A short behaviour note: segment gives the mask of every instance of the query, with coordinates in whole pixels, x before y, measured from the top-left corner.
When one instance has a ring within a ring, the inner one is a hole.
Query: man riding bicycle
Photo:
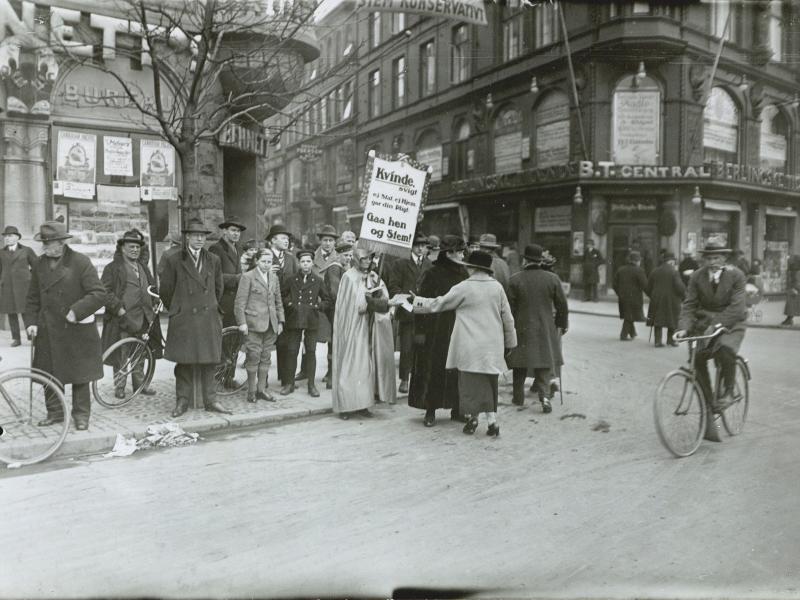
[[[673,336],[677,339],[692,335],[701,335],[709,333],[720,326],[730,330],[711,339],[703,346],[698,347],[695,358],[698,380],[707,398],[711,399],[713,407],[722,408],[734,401],[733,392],[736,369],[736,357],[745,335],[747,311],[745,289],[746,277],[737,267],[725,264],[727,256],[732,251],[717,243],[707,243],[701,253],[706,264],[694,272],[690,279],[686,296],[682,304],[679,320],[679,329]],[[717,400],[713,398],[707,361],[713,358],[722,375],[722,389]],[[719,441],[713,429],[713,419],[709,419],[709,428],[706,438]]]

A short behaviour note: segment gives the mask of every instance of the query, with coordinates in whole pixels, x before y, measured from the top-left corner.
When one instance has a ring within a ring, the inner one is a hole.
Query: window
[[[461,119],[457,124],[455,130],[455,140],[452,146],[450,165],[451,176],[456,180],[462,179],[466,178],[471,166],[468,161],[470,129],[467,119]]]
[[[567,95],[561,91],[553,91],[545,96],[536,106],[533,119],[534,127],[533,131],[534,151],[531,158],[534,165],[540,168],[569,163],[570,153],[570,125],[569,102]]]
[[[321,99],[319,104],[320,108],[319,114],[320,118],[320,130],[323,131],[329,127],[329,123],[328,116],[329,114],[327,106],[327,96],[323,96]]]
[[[494,123],[494,172],[498,174],[516,172],[521,170],[522,162],[522,121],[520,111],[512,106],[507,106],[499,111]]]
[[[556,5],[552,3],[543,3],[536,5],[534,13],[534,47],[537,48],[552,44],[560,39],[560,30]]]
[[[374,48],[380,44],[381,40],[381,12],[372,12],[369,16],[369,37],[370,47]]]
[[[369,73],[368,101],[370,117],[376,117],[380,115],[381,110],[380,103],[381,99],[380,94],[381,89],[380,86],[380,70],[376,70]]]
[[[420,96],[423,97],[433,93],[435,89],[435,62],[434,41],[428,41],[420,47]]]
[[[633,14],[648,14],[650,11],[650,7],[649,2],[633,2]]]
[[[400,33],[405,30],[406,26],[406,14],[403,12],[396,12],[391,14],[391,33],[394,34]]]
[[[442,176],[443,156],[441,141],[437,131],[430,129],[422,133],[416,141],[415,145],[416,149],[416,161],[431,168],[431,173],[430,182],[436,182],[441,181]]]
[[[768,169],[775,169],[782,172],[786,171],[788,128],[787,120],[783,113],[774,105],[768,105],[763,108],[761,113],[760,144],[760,167]]]
[[[351,23],[348,23],[345,28],[345,32],[344,47],[342,52],[342,56],[345,57],[349,56],[354,50],[354,46],[353,27]]]
[[[352,80],[347,82],[340,88],[342,99],[339,105],[342,107],[341,120],[345,121],[353,116],[353,84]],[[377,75],[379,80],[379,71]]]
[[[610,20],[611,19],[623,16],[623,2],[610,2],[608,6],[609,16]]]
[[[720,38],[725,30],[727,20],[730,16],[730,23],[725,34],[725,40],[736,43],[740,42],[742,37],[741,6],[733,3],[729,0],[715,0],[710,6],[711,32],[713,36]]]
[[[522,54],[524,45],[523,34],[524,12],[520,9],[515,10],[504,8],[504,12],[507,16],[504,19],[502,27],[503,41],[503,59],[506,61],[514,59]]]
[[[335,90],[328,93],[326,105],[327,109],[327,121],[329,126],[333,126],[338,122],[339,118],[339,114],[337,110],[336,101],[336,94]]]
[[[452,28],[450,62],[451,82],[458,83],[465,81],[469,75],[469,64],[468,60],[469,56],[469,41],[467,25],[462,24]]]
[[[738,162],[738,152],[739,110],[732,98],[725,90],[719,87],[713,87],[703,113],[704,122],[703,139],[705,162]]]
[[[393,108],[398,108],[404,106],[406,97],[405,93],[406,87],[406,64],[405,57],[402,56],[395,59],[392,64],[392,102]]]
[[[772,53],[771,60],[778,62],[783,61],[783,25],[782,2],[779,0],[771,0],[769,5],[768,45]]]

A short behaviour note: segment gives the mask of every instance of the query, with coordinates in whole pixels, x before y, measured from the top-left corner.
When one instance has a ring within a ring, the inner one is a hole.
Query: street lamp
[[[695,205],[700,205],[702,202],[702,197],[700,193],[699,186],[695,186],[693,195],[691,199],[691,202]]]
[[[492,94],[488,93],[485,100],[485,105],[487,109],[491,111],[493,107],[493,103]]]
[[[533,94],[537,94],[539,91],[538,84],[536,76],[533,76],[531,80],[530,87],[530,92]]]
[[[583,202],[583,197],[581,191],[581,186],[579,185],[577,186],[576,187],[575,192],[573,196],[573,203],[576,205],[581,205]]]

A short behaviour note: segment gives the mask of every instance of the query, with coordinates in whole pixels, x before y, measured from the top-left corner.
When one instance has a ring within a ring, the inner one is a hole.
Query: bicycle
[[[154,308],[156,316],[146,332],[139,337],[132,336],[121,339],[110,346],[103,354],[102,361],[105,369],[111,368],[110,378],[106,376],[92,383],[92,389],[94,396],[101,405],[107,408],[119,408],[129,403],[151,384],[155,370],[155,359],[152,349],[148,343],[157,324],[157,317],[164,309],[163,302],[152,286],[147,291],[156,301]],[[243,355],[242,348],[244,339],[237,327],[228,327],[222,330],[222,358],[215,371],[215,377],[217,394],[223,396],[234,394],[243,388],[246,383],[246,377],[236,377],[244,372],[241,359]],[[123,398],[116,398],[117,389],[126,390]],[[127,376],[131,376],[131,393],[127,392]],[[113,382],[109,387],[108,381]]]
[[[702,441],[708,420],[720,416],[725,429],[730,436],[738,435],[742,430],[748,413],[750,372],[747,360],[737,354],[733,396],[733,401],[721,406],[716,402],[709,402],[697,378],[695,363],[698,342],[712,339],[730,330],[720,326],[711,334],[691,337],[673,338],[676,342],[688,343],[689,353],[688,364],[668,373],[661,381],[656,390],[654,401],[654,415],[657,432],[662,443],[675,457],[686,457],[694,453]],[[712,393],[717,400],[721,390],[721,370],[717,369]]]
[[[62,444],[68,434],[70,413],[63,391],[63,386],[59,380],[47,372],[32,367],[11,369],[0,373],[0,457],[0,461],[8,464],[29,465],[40,462],[50,457]],[[47,411],[45,399],[49,395],[52,402],[59,402],[64,418],[62,422],[46,426],[38,426],[39,422],[47,418]],[[35,338],[31,337],[31,364],[33,364],[35,345]]]

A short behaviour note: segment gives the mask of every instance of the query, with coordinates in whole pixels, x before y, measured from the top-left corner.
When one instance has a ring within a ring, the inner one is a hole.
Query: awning
[[[739,203],[731,201],[715,200],[705,200],[704,203],[705,208],[708,209],[720,211],[737,212],[741,212],[741,207]]]
[[[796,210],[788,207],[784,208],[779,208],[767,206],[766,209],[766,214],[770,216],[779,216],[789,218],[797,218],[798,214]]]

